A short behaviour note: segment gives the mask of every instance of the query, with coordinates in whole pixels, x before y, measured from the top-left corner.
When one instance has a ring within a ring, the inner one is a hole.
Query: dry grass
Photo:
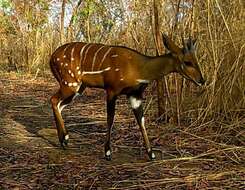
[[[195,122],[188,126],[188,121],[183,121],[181,126],[161,123],[152,116],[156,115],[154,107],[156,103],[154,97],[146,115],[149,135],[158,159],[149,163],[142,144],[141,135],[131,113],[124,108],[128,106],[124,98],[119,99],[115,127],[113,131],[113,159],[110,163],[103,159],[103,145],[106,133],[106,125],[104,96],[101,91],[93,90],[87,90],[84,96],[75,100],[74,104],[66,109],[63,114],[71,137],[69,148],[65,151],[59,148],[56,131],[52,126],[52,115],[48,99],[56,87],[54,82],[41,78],[34,80],[29,77],[20,77],[5,75],[1,75],[0,86],[6,90],[0,92],[1,104],[0,121],[1,133],[0,142],[1,146],[0,167],[0,187],[4,189],[18,188],[23,189],[41,189],[45,188],[54,189],[175,189],[240,189],[244,188],[245,170],[244,160],[245,156],[243,127],[245,123],[244,119],[232,124],[220,123],[214,120],[201,124]],[[234,128],[241,133],[234,135]],[[145,104],[149,102],[147,97]]]

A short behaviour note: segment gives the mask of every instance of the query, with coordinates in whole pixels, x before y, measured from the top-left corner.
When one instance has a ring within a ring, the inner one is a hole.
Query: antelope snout
[[[200,86],[205,84],[206,81],[205,80],[202,76],[199,81],[196,82],[200,85]]]

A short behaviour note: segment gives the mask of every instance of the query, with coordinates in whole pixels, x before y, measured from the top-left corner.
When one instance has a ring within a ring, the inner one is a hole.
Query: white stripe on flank
[[[74,46],[71,51],[71,61],[72,61],[76,60],[74,58],[74,52],[76,43],[75,45],[74,43]]]
[[[86,60],[87,55],[90,48],[93,47],[93,44],[89,44],[90,46],[86,49],[83,61],[82,66]]]
[[[118,57],[118,55],[116,54],[111,56],[113,58]]]
[[[111,51],[112,47],[110,47],[104,55],[99,67],[98,68],[100,69],[106,57],[109,53]]]
[[[66,50],[71,44],[68,44],[64,49],[63,54],[64,54],[63,58],[66,58],[65,52]]]
[[[93,59],[91,71],[93,71],[94,65],[97,55],[105,46],[103,44],[102,47],[99,48],[95,53]]]
[[[107,68],[102,70],[96,71],[89,71],[85,72],[87,71],[82,72],[82,75],[89,74],[100,74],[106,71],[108,71],[112,68],[111,67],[107,67]]]
[[[137,79],[136,81],[140,83],[149,83],[150,81],[149,80],[141,79]]]
[[[85,48],[86,47],[91,44],[88,43],[86,44],[81,48],[80,53],[80,58],[82,58],[83,54],[83,52]]]
[[[86,44],[81,48],[80,53],[80,63],[83,68],[82,61],[83,63],[83,53],[86,47],[90,45],[88,42],[87,44]]]

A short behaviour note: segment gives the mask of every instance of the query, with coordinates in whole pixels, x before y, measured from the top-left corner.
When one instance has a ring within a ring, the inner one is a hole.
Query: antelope
[[[195,41],[188,39],[187,43],[183,42],[183,48],[179,47],[163,33],[163,42],[169,53],[159,56],[152,57],[144,55],[132,49],[121,46],[114,46],[92,43],[74,42],[66,44],[58,48],[52,55],[50,61],[50,67],[53,74],[59,83],[60,87],[58,91],[51,97],[51,102],[53,111],[60,144],[64,148],[68,144],[69,136],[64,124],[61,113],[64,107],[68,105],[77,95],[82,94],[86,87],[103,88],[106,92],[107,120],[108,130],[104,147],[104,152],[106,160],[111,160],[111,134],[114,118],[116,101],[119,95],[126,95],[130,103],[137,122],[140,128],[148,155],[150,159],[155,159],[155,155],[152,150],[147,134],[144,121],[142,101],[142,96],[145,89],[150,82],[170,73],[175,72],[179,73],[185,78],[200,86],[205,83],[195,55]]]

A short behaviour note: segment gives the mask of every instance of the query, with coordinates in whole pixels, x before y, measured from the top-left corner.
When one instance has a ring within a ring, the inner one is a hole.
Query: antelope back
[[[73,43],[66,44],[58,48],[52,55],[50,64],[52,69],[53,73],[58,80],[61,85],[71,87],[77,88],[79,85],[83,84],[87,86],[100,87],[105,87],[105,85],[116,86],[120,84],[122,88],[127,85],[123,82],[132,82],[137,76],[137,64],[133,64],[139,62],[140,56],[130,49],[124,47],[101,45],[103,44],[93,44],[87,43],[75,42]]]

